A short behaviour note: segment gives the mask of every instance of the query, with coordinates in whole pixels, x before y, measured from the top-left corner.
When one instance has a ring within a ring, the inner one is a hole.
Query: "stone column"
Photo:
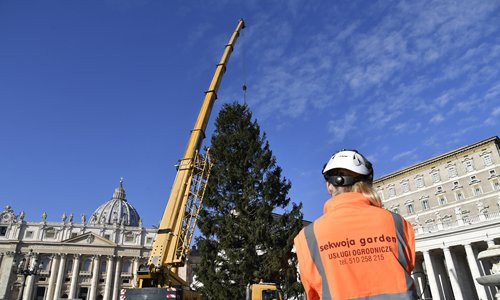
[[[54,292],[54,296],[53,298],[54,300],[58,300],[60,298],[61,294],[62,287],[64,282],[65,273],[66,261],[66,254],[60,254],[60,259],[58,271],[56,284]]]
[[[121,257],[117,257],[116,262],[114,278],[113,293],[112,300],[118,300],[120,294],[121,282]]]
[[[448,273],[454,296],[457,299],[463,299],[463,297],[458,278],[458,274],[452,257],[451,252],[449,247],[445,247],[443,250],[444,255],[446,263]]]
[[[424,296],[424,291],[426,290],[426,286],[423,284],[426,283],[425,277],[422,266],[423,262],[423,258],[421,260],[419,255],[416,256],[415,266],[413,271],[412,276],[416,285],[417,294],[420,295]]]
[[[35,276],[31,275],[27,277],[25,282],[25,286],[23,290],[23,295],[22,300],[30,300],[32,295],[34,283],[34,277]]]
[[[430,254],[428,250],[424,250],[426,251],[423,251],[425,267],[426,267],[427,277],[430,287],[432,295],[432,299],[435,300],[441,300],[441,298],[437,282],[432,261]]]
[[[24,294],[22,299],[25,300],[31,300],[34,287],[35,275],[31,275],[27,277],[26,282],[26,286],[25,286],[23,294]],[[35,266],[35,262],[37,261],[38,255],[34,255],[28,262],[29,263],[29,267],[31,267]]]
[[[114,270],[114,260],[113,256],[109,256],[107,260],[106,271],[105,290],[103,299],[106,300],[110,300],[111,298],[113,289],[112,288],[112,282]]]
[[[476,279],[480,277],[481,276],[477,262],[471,244],[467,244],[465,245],[464,245],[466,253],[468,263],[473,279],[476,290],[478,297],[481,300],[485,299],[484,300],[488,299],[485,288],[478,283]]]
[[[53,297],[56,283],[57,273],[59,262],[59,256],[58,256],[54,254],[51,259],[51,265],[49,281],[48,287],[46,295],[46,299],[52,299]]]
[[[91,283],[90,295],[89,300],[96,300],[97,292],[98,288],[99,270],[100,262],[100,258],[97,254],[94,258],[93,263],[93,267]]]
[[[2,262],[0,268],[0,299],[10,299],[11,283],[11,279],[13,275],[12,269],[13,267],[14,258],[15,252],[8,252],[3,255]]]
[[[80,261],[81,255],[79,254],[75,254],[73,260],[73,265],[71,281],[70,286],[69,299],[73,299],[76,298],[77,286],[79,276],[80,266]]]

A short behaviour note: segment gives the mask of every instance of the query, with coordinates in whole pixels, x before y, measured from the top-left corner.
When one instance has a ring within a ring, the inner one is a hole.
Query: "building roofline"
[[[500,144],[500,140],[498,136],[492,136],[492,137],[482,140],[473,144],[467,145],[456,149],[426,160],[409,166],[391,173],[382,176],[374,180],[373,185],[378,183],[391,178],[396,177],[404,173],[418,169],[441,160],[446,159],[450,157],[488,143],[495,142],[497,145]]]

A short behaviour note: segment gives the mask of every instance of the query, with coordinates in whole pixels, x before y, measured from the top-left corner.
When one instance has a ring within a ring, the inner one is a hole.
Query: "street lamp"
[[[33,253],[32,249],[30,249],[28,255],[28,259],[24,258],[18,263],[14,260],[13,264],[15,273],[23,276],[22,284],[21,285],[17,300],[21,300],[23,296],[24,290],[25,285],[27,277],[33,275],[37,275],[42,268],[43,268],[43,264],[42,263],[38,264],[38,260],[36,258],[33,264],[30,264],[30,259],[33,255]]]

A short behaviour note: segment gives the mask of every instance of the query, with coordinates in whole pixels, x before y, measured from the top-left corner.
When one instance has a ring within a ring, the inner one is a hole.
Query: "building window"
[[[484,156],[483,154],[483,158],[484,164],[485,166],[489,166],[493,164],[491,155],[489,154],[485,154]]]
[[[55,237],[55,230],[51,229],[50,229],[46,231],[45,234],[45,238],[50,239],[54,239]]]
[[[106,260],[102,260],[101,262],[100,271],[101,273],[105,273],[106,271],[107,264]]]
[[[91,258],[86,258],[83,263],[82,266],[82,272],[90,272],[91,267],[92,263],[92,262]]]
[[[129,243],[134,242],[134,235],[132,234],[126,234],[125,237],[125,242]]]
[[[447,202],[446,198],[444,196],[440,196],[439,195],[438,200],[439,205],[445,205]]]
[[[131,264],[130,260],[125,260],[123,263],[122,273],[131,273]]]
[[[71,238],[73,238],[77,236],[79,234],[75,233],[71,233]]]
[[[78,292],[78,298],[83,299],[87,299],[87,297],[89,293],[89,288],[85,287],[80,287],[80,288]]]
[[[418,188],[422,188],[424,185],[424,181],[422,176],[420,176],[416,178],[415,181],[415,186]]]
[[[105,239],[110,240],[110,234],[105,234],[104,237]]]
[[[456,166],[450,166],[448,169],[448,173],[450,178],[456,177],[457,175],[457,173]]]
[[[47,272],[49,271],[49,267],[51,263],[51,259],[47,256],[41,256],[41,258],[39,260],[39,266],[41,266],[40,272]]]
[[[465,198],[462,192],[460,191],[459,191],[455,193],[456,199],[458,201],[464,200]]]
[[[425,199],[421,201],[423,210],[427,210],[430,209],[429,203],[428,199]]]
[[[490,177],[492,177],[496,175],[496,171],[493,169],[489,171]]]
[[[71,259],[67,260],[66,268],[66,272],[69,273],[73,272],[72,271],[73,265],[73,261],[74,260]]]
[[[500,190],[500,182],[498,180],[494,180],[492,183],[494,191],[495,190]]]
[[[392,207],[391,210],[393,212],[399,214],[399,208],[397,207]]]
[[[25,238],[28,239],[34,238],[33,237],[33,231],[26,231],[25,234]]]
[[[407,181],[403,181],[401,185],[402,185],[402,189],[403,193],[405,193],[409,192],[409,182]]]
[[[6,236],[7,230],[8,227],[6,226],[0,226],[0,236]]]
[[[474,186],[473,188],[473,192],[475,196],[480,196],[482,193],[481,188],[478,186]]]
[[[153,238],[151,237],[147,237],[146,242],[146,244],[149,244],[147,245],[152,244],[153,240]]]
[[[473,162],[472,160],[468,160],[463,164],[465,164],[465,168],[466,172],[470,172],[474,171]]]
[[[476,183],[481,181],[477,179],[477,176],[473,175],[474,176],[470,176],[471,183]]]
[[[431,174],[431,175],[433,183],[436,183],[440,181],[440,176],[438,171],[436,171]]]
[[[464,214],[462,217],[464,223],[469,224],[471,223],[470,215],[467,213],[468,214]]]
[[[449,227],[452,225],[452,217],[450,216],[445,216],[444,218],[443,216],[442,222],[444,226]]]
[[[413,204],[408,204],[406,205],[407,213],[410,215],[414,214],[414,209]]]
[[[388,195],[389,197],[393,197],[396,195],[395,188],[393,186],[389,186],[391,187],[388,187]]]

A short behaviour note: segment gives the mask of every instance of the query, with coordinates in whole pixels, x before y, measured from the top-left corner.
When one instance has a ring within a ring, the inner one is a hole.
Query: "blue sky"
[[[303,201],[305,218],[311,220],[319,216],[327,196],[319,170],[334,151],[343,148],[357,148],[374,162],[377,177],[447,151],[499,134],[500,101],[500,2],[496,1],[213,1],[106,0],[102,1],[0,1],[0,206],[11,204],[16,212],[27,211],[27,220],[39,220],[44,210],[52,221],[59,220],[63,212],[89,215],[102,203],[109,200],[122,175],[129,202],[137,208],[146,225],[156,224],[161,216],[175,173],[174,166],[182,154],[208,84],[224,47],[239,18],[245,18],[247,25],[231,59],[208,128],[208,136],[213,130],[213,122],[223,102],[243,101],[241,85],[247,83],[247,102],[267,136],[278,162],[293,185],[290,195],[293,201]]]

